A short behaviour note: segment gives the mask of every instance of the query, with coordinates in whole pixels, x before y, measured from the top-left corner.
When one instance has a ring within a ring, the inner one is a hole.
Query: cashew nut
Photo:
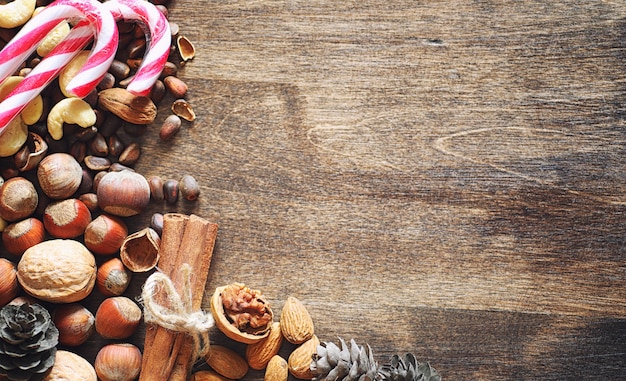
[[[24,123],[28,125],[32,125],[39,121],[43,113],[43,98],[39,95],[31,101],[21,113],[20,115]],[[12,91],[13,91],[24,78],[20,76],[10,76],[5,81],[0,84],[0,100],[4,99]]]
[[[24,24],[32,17],[36,4],[36,0],[15,0],[5,4],[0,4],[0,27],[5,28],[14,28]]]
[[[60,140],[63,136],[63,123],[76,124],[84,128],[92,126],[96,123],[96,116],[95,112],[89,104],[82,99],[73,97],[75,98],[65,98],[53,106],[48,115],[47,122],[47,127],[51,137],[55,140]]]
[[[83,50],[70,61],[61,71],[58,79],[60,88],[63,94],[67,97],[71,97],[72,95],[67,93],[66,90],[67,86],[70,82],[78,73],[85,63],[89,55],[90,51]]]
[[[48,33],[37,47],[37,53],[40,57],[44,57],[60,42],[69,34],[70,30],[70,26],[68,22],[64,21],[54,29]]]
[[[28,126],[19,118],[15,118],[8,124],[0,137],[0,157],[8,157],[18,152],[26,141],[28,136]]]

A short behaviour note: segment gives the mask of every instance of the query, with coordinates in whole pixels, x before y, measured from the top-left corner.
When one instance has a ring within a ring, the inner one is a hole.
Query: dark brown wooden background
[[[215,287],[238,281],[263,291],[278,312],[289,295],[296,296],[309,308],[320,340],[336,342],[338,336],[372,346],[377,360],[384,364],[393,354],[410,352],[433,365],[446,380],[616,380],[626,378],[626,107],[626,3],[619,1],[257,1],[178,1],[170,9],[170,17],[197,46],[197,56],[179,75],[191,86],[188,98],[199,117],[168,143],[158,141],[158,124],[142,138],[144,149],[137,171],[175,178],[190,172],[201,182],[202,194],[198,203],[152,204],[150,210],[131,221],[134,228],[146,226],[152,212],[194,213],[220,224],[204,305]],[[263,373],[251,371],[246,380],[262,380]],[[219,333],[212,333],[215,342],[228,344]],[[168,114],[162,109],[159,122]]]

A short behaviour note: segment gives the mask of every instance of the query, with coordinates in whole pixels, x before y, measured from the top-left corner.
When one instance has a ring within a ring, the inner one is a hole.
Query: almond
[[[278,353],[283,341],[283,337],[279,322],[273,322],[268,336],[262,340],[256,343],[248,345],[246,349],[246,358],[250,367],[256,370],[264,369],[267,365],[272,357]]]
[[[287,381],[288,377],[288,364],[285,359],[278,355],[274,355],[270,360],[267,365],[264,377],[264,381]]]
[[[217,345],[211,345],[209,351],[205,356],[205,360],[207,363],[214,371],[223,376],[230,379],[239,379],[245,376],[248,371],[248,365],[245,359],[235,351],[223,346]]]
[[[211,370],[201,370],[199,371],[194,373],[191,378],[191,381],[229,381],[229,379]]]
[[[153,101],[148,97],[144,96],[137,96],[122,88],[111,88],[100,91],[98,95],[98,101],[101,107],[109,111],[129,123],[143,125],[152,123],[156,119],[157,108]]]
[[[304,342],[291,353],[288,359],[288,365],[289,371],[295,378],[308,380],[313,378],[313,374],[310,369],[310,365],[312,360],[312,356],[317,352],[317,347],[320,343],[317,336],[313,335],[310,339]]]
[[[295,344],[300,344],[310,339],[314,333],[314,327],[312,319],[306,308],[301,301],[291,295],[287,300],[282,310],[280,317],[280,325],[283,335],[288,342]]]

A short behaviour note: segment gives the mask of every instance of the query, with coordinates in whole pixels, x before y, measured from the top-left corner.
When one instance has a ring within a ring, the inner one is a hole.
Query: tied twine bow
[[[146,323],[153,323],[172,331],[185,333],[192,336],[197,356],[202,357],[208,352],[209,346],[208,330],[214,325],[214,320],[211,314],[207,314],[201,310],[193,312],[191,289],[191,266],[186,263],[180,269],[183,279],[182,296],[177,292],[171,279],[166,275],[160,272],[156,272],[149,276],[143,287],[142,296],[144,307],[144,319]],[[161,304],[155,300],[157,296],[165,300],[165,305]]]

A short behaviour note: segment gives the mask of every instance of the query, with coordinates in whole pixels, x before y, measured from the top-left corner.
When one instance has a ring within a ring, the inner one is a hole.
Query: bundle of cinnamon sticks
[[[194,311],[201,308],[204,293],[214,246],[217,234],[217,225],[195,215],[186,215],[174,213],[164,215],[163,229],[158,266],[161,272],[170,277],[179,294],[183,292],[182,287],[184,283],[180,269],[183,264],[189,264],[193,270],[191,281],[192,305]],[[194,338],[188,334],[170,331],[158,325],[148,324],[146,330],[141,371],[139,381],[186,381],[190,374],[192,365],[196,358]]]

